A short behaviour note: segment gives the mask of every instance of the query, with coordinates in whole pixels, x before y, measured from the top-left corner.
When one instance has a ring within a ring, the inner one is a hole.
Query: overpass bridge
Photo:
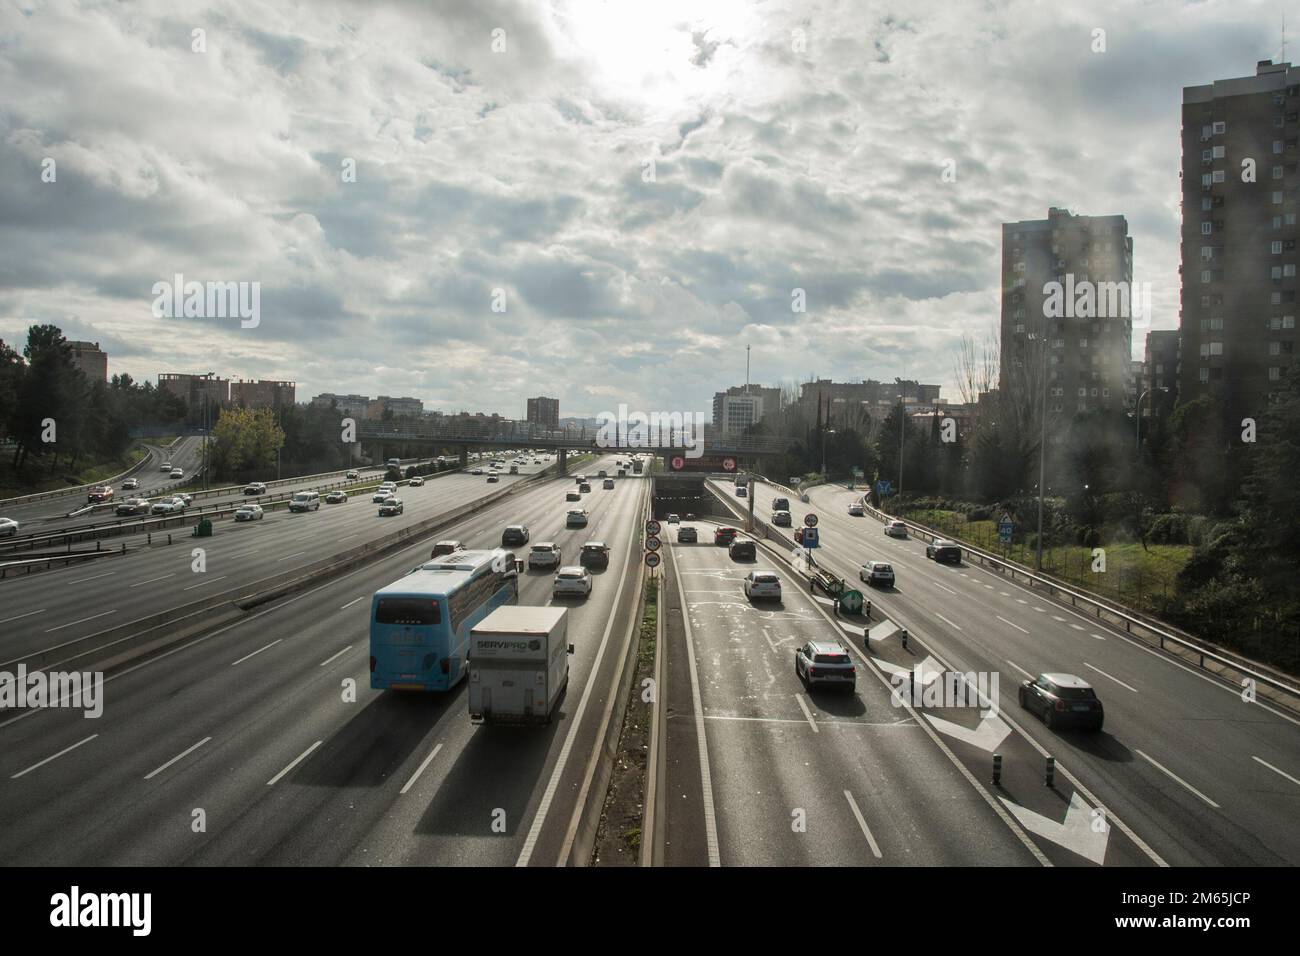
[[[524,448],[548,449],[557,452],[562,467],[567,452],[606,452],[623,450],[632,453],[648,452],[665,459],[665,471],[686,470],[728,471],[753,468],[762,460],[781,456],[794,441],[787,436],[731,436],[714,433],[707,425],[691,449],[679,434],[662,447],[650,447],[620,434],[610,443],[604,429],[592,428],[555,430],[527,421],[501,420],[481,424],[452,421],[365,421],[358,422],[356,434],[364,455],[379,463],[390,457],[409,458],[412,446],[419,445],[458,449],[462,466],[467,464],[470,449],[501,450]],[[681,469],[672,467],[677,459],[681,459]]]

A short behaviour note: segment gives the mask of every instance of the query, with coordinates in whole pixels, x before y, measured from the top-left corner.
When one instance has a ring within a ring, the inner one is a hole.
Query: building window
[[[1221,145],[1213,146],[1213,159],[1221,159],[1225,158],[1225,147]]]
[[[1273,191],[1271,195],[1272,200],[1272,204],[1278,205],[1282,204],[1283,198],[1283,193],[1280,191]]]
[[[1201,249],[1201,257],[1203,261],[1207,261],[1213,259],[1213,247],[1203,246]]]
[[[1204,236],[1208,236],[1212,234],[1212,222],[1206,221],[1201,223],[1201,234]]]
[[[1281,369],[1278,367],[1270,367],[1268,371],[1268,377],[1270,381],[1276,381],[1280,380]]]
[[[1276,341],[1269,343],[1269,356],[1276,356],[1281,354],[1280,343]]]
[[[1273,266],[1270,270],[1270,277],[1274,280],[1280,280],[1282,274],[1282,270],[1281,266]]]
[[[1276,165],[1272,167],[1272,179],[1283,179],[1283,168]]]
[[[1201,283],[1209,283],[1211,280],[1211,272],[1207,270],[1203,270],[1201,273]]]
[[[1212,123],[1213,130],[1213,134],[1218,135],[1226,133],[1226,122],[1222,121]]]
[[[1283,143],[1279,140],[1274,140],[1272,148],[1274,154],[1281,154],[1283,151]]]
[[[1287,329],[1295,329],[1295,315],[1286,315],[1282,317],[1282,328]]]
[[[1296,274],[1296,264],[1285,264],[1283,267],[1283,277],[1294,277]]]
[[[1272,241],[1271,244],[1271,253],[1275,255],[1281,254],[1282,250],[1282,241]]]
[[[1078,397],[1086,397],[1087,393],[1087,389],[1084,387],[1080,387],[1078,390]]]
[[[1207,383],[1209,380],[1209,369],[1206,367],[1200,367],[1198,374],[1198,379],[1200,383]]]
[[[1213,183],[1223,183],[1225,180],[1225,172],[1222,170],[1215,170],[1212,174],[1212,179]]]

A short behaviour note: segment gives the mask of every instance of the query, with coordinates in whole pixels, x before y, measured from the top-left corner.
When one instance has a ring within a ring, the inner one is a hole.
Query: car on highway
[[[13,536],[18,533],[20,526],[19,522],[13,519],[7,518],[0,518],[0,536]]]
[[[464,550],[462,543],[458,540],[450,539],[436,541],[431,553],[431,558],[436,558],[459,551]]]
[[[162,463],[159,470],[163,472],[170,472],[173,466],[169,461]]]
[[[404,513],[404,505],[403,500],[394,496],[386,499],[379,505],[378,512],[379,516],[391,516]]]
[[[118,504],[115,509],[115,514],[119,516],[130,516],[150,513],[152,502],[145,498],[133,497],[125,500]]]
[[[756,560],[756,546],[754,540],[742,538],[737,538],[730,544],[728,549],[730,558],[735,561],[751,561]]]
[[[383,490],[388,492],[395,493],[397,489],[397,484],[393,481],[384,481],[378,486],[379,490]]]
[[[243,490],[243,494],[253,496],[265,494],[267,491],[267,486],[264,482],[256,481],[246,485]]]
[[[312,490],[295,493],[288,503],[288,510],[291,512],[305,512],[309,510],[319,510],[320,504],[320,496],[318,492]]]
[[[589,541],[582,546],[579,557],[582,565],[586,567],[605,568],[609,566],[609,547],[604,541]]]
[[[372,503],[381,503],[389,497],[395,497],[394,492],[391,490],[378,487],[372,496]]]
[[[138,478],[131,477],[124,480],[122,484],[122,490],[131,490],[138,489],[140,485],[140,482]]]
[[[891,565],[887,562],[871,560],[861,565],[859,572],[859,577],[862,582],[872,585],[893,587],[895,583],[895,573]]]
[[[558,569],[553,582],[553,597],[570,596],[588,597],[592,590],[592,575],[586,568],[579,566],[566,566]]]
[[[539,542],[531,546],[527,560],[527,566],[529,570],[553,567],[558,568],[561,560],[562,550],[555,542]]]
[[[681,526],[677,532],[677,541],[680,543],[698,543],[698,538],[697,531],[694,527],[688,526]]]
[[[349,499],[347,492],[340,489],[328,492],[325,497],[325,503],[330,504],[347,503]]]
[[[566,502],[579,501],[581,500],[581,494],[575,491],[571,491],[566,493]]]
[[[178,492],[172,496],[182,499],[188,507],[193,501],[193,494]]]
[[[575,474],[574,476],[575,484],[580,485],[586,481],[586,477],[581,474]]]
[[[893,519],[885,523],[884,528],[884,532],[887,536],[904,538],[908,537],[908,529],[906,524],[901,520],[897,519]]]
[[[809,641],[795,651],[795,673],[810,691],[818,685],[845,687],[851,694],[856,688],[856,668],[847,650],[838,643],[819,641]]]
[[[588,513],[582,509],[569,509],[566,515],[566,527],[585,527],[588,523]]]
[[[737,497],[747,497],[747,487],[742,485],[736,487],[735,492]]]
[[[927,558],[940,562],[960,564],[962,560],[962,548],[955,542],[943,539],[936,539],[926,546],[926,554]]]
[[[864,511],[862,503],[856,501],[849,504],[848,509],[848,515],[860,517],[864,516]]]
[[[774,525],[788,527],[792,525],[792,518],[791,513],[787,510],[779,510],[772,513],[772,522]]]
[[[681,519],[679,515],[675,513],[670,513],[666,519],[668,524],[679,524]]]
[[[264,516],[265,512],[258,504],[249,504],[241,505],[236,511],[233,519],[237,522],[257,520],[261,520]]]
[[[486,479],[486,483],[499,483],[499,476],[495,474],[490,474]]]
[[[578,486],[579,493],[589,493],[592,489],[589,483],[584,482]]]
[[[1037,715],[1049,729],[1067,729],[1074,728],[1101,731],[1104,721],[1104,708],[1090,684],[1075,675],[1063,673],[1044,673],[1034,679],[1023,681],[1018,690],[1018,697],[1021,707]]]
[[[614,479],[608,478],[603,481],[602,486],[604,490],[611,490],[615,488],[615,484]]]
[[[482,476],[484,473],[484,469],[480,467],[475,467],[477,468],[472,469],[470,473],[475,476]]]
[[[186,508],[186,504],[184,500],[178,497],[173,496],[155,501],[150,508],[151,514],[178,514],[183,512]]]
[[[527,526],[520,524],[507,526],[503,531],[501,541],[502,547],[524,544],[528,542],[530,534]]]
[[[359,472],[355,470],[350,470],[346,472],[345,477],[346,480],[355,480],[359,479]]]
[[[425,479],[420,476],[415,476],[409,479],[408,486],[412,488],[417,487],[422,487],[425,483]]]
[[[184,477],[184,473],[183,468],[175,467],[170,470],[169,475],[171,479],[179,479]]]
[[[789,502],[787,498],[783,497],[774,497],[771,502],[770,508],[774,512],[789,510]]]
[[[738,529],[731,527],[720,527],[715,530],[714,537],[714,544],[718,546],[729,546],[735,538],[738,533]]]
[[[746,575],[742,585],[745,596],[751,601],[763,599],[781,600],[781,590],[780,579],[775,572],[755,570]]]
[[[91,488],[88,493],[87,498],[88,503],[100,503],[110,501],[114,496],[114,490],[109,486],[105,485]]]

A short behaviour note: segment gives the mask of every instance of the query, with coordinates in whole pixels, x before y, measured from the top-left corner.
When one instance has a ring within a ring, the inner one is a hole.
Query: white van
[[[288,510],[291,512],[314,510],[318,510],[320,506],[320,497],[317,491],[304,491],[295,494],[288,505]]]

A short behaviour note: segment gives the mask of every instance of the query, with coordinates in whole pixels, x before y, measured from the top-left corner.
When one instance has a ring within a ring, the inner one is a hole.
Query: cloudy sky
[[[47,321],[110,352],[110,371],[146,378],[177,370],[297,381],[300,401],[322,391],[419,396],[429,408],[487,410],[522,418],[527,395],[559,395],[562,415],[595,414],[625,400],[636,409],[709,410],[713,391],[744,380],[747,343],[755,382],[914,377],[953,389],[953,351],[962,334],[989,335],[999,314],[1000,222],[1045,217],[1048,206],[1127,216],[1135,247],[1135,279],[1153,284],[1154,328],[1177,327],[1181,87],[1254,72],[1256,60],[1281,57],[1283,3],[1152,0],[1090,3],[893,0],[431,0],[385,3],[0,0],[0,339],[18,341],[29,324]],[[180,272],[186,280],[260,283],[260,324],[247,329],[237,319],[154,317],[154,285]],[[793,289],[805,290],[806,312],[792,311]],[[1093,52],[1095,29],[1105,29],[1105,52]],[[956,182],[942,180],[945,161],[955,160]]]

